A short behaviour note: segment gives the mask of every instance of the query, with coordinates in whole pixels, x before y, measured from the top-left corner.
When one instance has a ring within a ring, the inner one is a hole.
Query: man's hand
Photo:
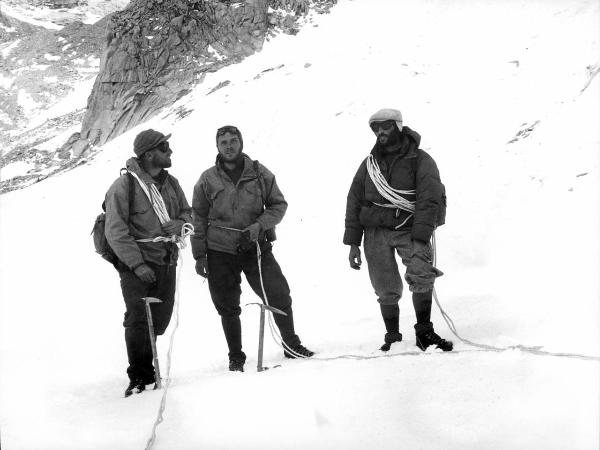
[[[356,270],[359,270],[362,263],[361,257],[361,253],[360,248],[356,245],[351,245],[349,255],[349,259],[350,267]]]
[[[142,264],[134,269],[134,274],[145,283],[153,283],[157,280],[154,272],[147,264]]]
[[[161,225],[162,230],[165,234],[170,236],[175,235],[179,235],[181,232],[184,221],[183,221],[179,219],[173,219],[175,220],[170,220]]]
[[[209,273],[208,270],[208,266],[207,259],[204,255],[204,257],[197,258],[195,267],[197,274],[206,279]]]
[[[259,223],[255,223],[251,225],[242,230],[242,233],[248,233],[248,237],[250,242],[254,242],[254,241],[258,240],[259,234],[261,230],[261,227]]]

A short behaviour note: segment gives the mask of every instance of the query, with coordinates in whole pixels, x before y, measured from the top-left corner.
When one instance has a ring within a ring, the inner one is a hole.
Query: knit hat
[[[391,120],[395,121],[397,125],[399,131],[402,131],[403,126],[403,122],[402,115],[400,111],[395,109],[381,109],[378,111],[369,118],[369,126],[374,122],[381,122]]]
[[[243,149],[243,142],[242,135],[238,128],[232,125],[221,126],[217,131],[216,136],[217,145],[218,143],[218,138],[226,133],[231,133],[237,135],[241,145],[241,149]]]
[[[136,137],[134,141],[134,152],[137,157],[139,157],[146,152],[156,147],[160,144],[167,141],[171,136],[171,134],[165,135],[159,132],[152,129],[148,129],[139,133]]]

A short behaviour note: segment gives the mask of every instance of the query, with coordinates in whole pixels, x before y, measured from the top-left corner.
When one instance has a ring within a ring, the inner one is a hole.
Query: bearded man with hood
[[[362,264],[360,246],[364,235],[364,248],[370,280],[377,296],[386,331],[381,350],[388,351],[392,343],[402,341],[402,335],[399,331],[399,301],[402,295],[403,288],[395,253],[399,255],[406,268],[405,279],[411,292],[416,318],[415,330],[416,344],[424,352],[431,344],[445,351],[451,351],[454,345],[435,333],[431,319],[432,294],[435,279],[443,273],[433,266],[431,240],[434,229],[444,221],[446,203],[445,188],[441,182],[437,165],[431,156],[419,148],[421,138],[419,134],[403,124],[401,112],[394,109],[381,109],[370,117],[369,125],[377,140],[370,154],[361,164],[352,182],[347,198],[343,243],[350,246],[349,259],[350,267],[358,270]]]
[[[243,272],[250,286],[263,302],[268,301],[269,305],[283,311],[286,315],[274,314],[274,320],[281,334],[286,358],[311,357],[314,353],[302,345],[299,336],[295,333],[290,288],[272,252],[271,242],[274,228],[282,219],[287,209],[287,203],[276,182],[273,174],[264,166],[243,153],[242,133],[236,127],[228,125],[218,129],[216,136],[218,152],[215,165],[202,173],[193,190],[192,215],[195,232],[191,239],[193,255],[196,261],[196,272],[208,280],[210,295],[221,320],[229,351],[229,370],[243,372],[246,356],[242,349],[241,323],[240,318],[241,272]],[[260,267],[256,247],[258,242],[262,263]],[[263,294],[263,284],[267,299]]]
[[[156,297],[162,302],[151,304],[154,331],[157,336],[164,334],[172,315],[176,283],[176,267],[179,249],[174,242],[152,242],[157,236],[169,237],[180,234],[184,223],[191,223],[191,209],[176,178],[164,169],[171,167],[171,156],[173,152],[168,143],[169,136],[150,129],[138,133],[134,141],[134,156],[126,162],[127,173],[120,176],[108,190],[105,200],[106,211],[105,234],[109,244],[118,258],[116,266],[119,273],[126,310],[124,318],[125,338],[129,364],[127,371],[130,381],[124,396],[143,391],[147,385],[155,381],[152,351],[143,297]],[[162,223],[154,209],[145,190],[159,192],[170,220]]]

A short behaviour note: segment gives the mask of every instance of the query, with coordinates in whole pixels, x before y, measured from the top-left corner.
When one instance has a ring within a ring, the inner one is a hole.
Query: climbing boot
[[[385,335],[384,339],[384,343],[380,348],[381,351],[385,351],[386,352],[390,350],[391,346],[392,343],[397,342],[401,342],[402,340],[402,335],[401,333],[396,331],[397,332],[387,332]]]
[[[140,393],[144,391],[145,389],[145,385],[143,381],[139,380],[131,380],[129,384],[124,393],[124,397],[128,397],[132,395],[134,393]]]
[[[245,361],[240,359],[231,359],[229,362],[229,371],[236,372],[234,371],[244,372],[244,365]]]
[[[290,348],[291,352],[284,348],[284,356],[291,359],[300,358],[309,358],[313,356],[314,352],[308,349],[301,344],[298,344]]]
[[[416,339],[416,346],[424,352],[429,346],[434,345],[438,348],[444,351],[453,351],[453,345],[452,341],[445,340],[435,333],[431,322],[419,323],[415,325]]]

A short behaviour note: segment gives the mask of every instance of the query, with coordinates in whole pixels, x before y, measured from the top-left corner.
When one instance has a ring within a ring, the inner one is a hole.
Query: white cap
[[[392,120],[396,122],[399,131],[402,131],[403,126],[403,122],[402,115],[400,111],[395,109],[381,109],[373,114],[369,119],[369,126],[374,122],[381,122],[389,120]]]

